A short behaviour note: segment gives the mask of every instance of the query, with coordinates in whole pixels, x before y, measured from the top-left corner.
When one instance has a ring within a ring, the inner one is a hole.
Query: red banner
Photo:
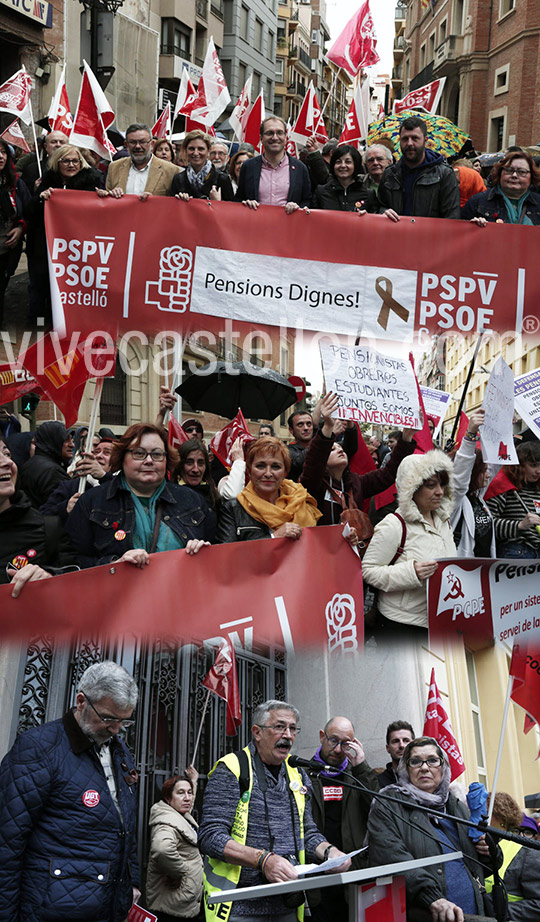
[[[424,333],[471,332],[482,326],[487,330],[536,333],[540,327],[537,305],[540,298],[540,276],[537,270],[537,233],[533,227],[494,225],[481,229],[469,222],[403,218],[395,224],[380,216],[326,211],[300,211],[287,216],[282,209],[263,205],[255,211],[234,203],[193,200],[186,202],[155,196],[143,202],[132,196],[100,199],[92,193],[58,190],[45,205],[55,327],[60,332],[107,330],[113,334],[154,333],[165,330],[196,331],[221,330],[227,322],[244,322],[251,332],[255,323],[325,332],[376,337],[378,341],[421,341]]]
[[[446,77],[443,77],[428,84],[411,91],[402,99],[394,101],[394,112],[398,114],[404,111],[417,108],[422,109],[431,114],[435,114],[446,82]]]
[[[465,765],[447,713],[444,707],[435,679],[435,669],[433,668],[431,673],[430,684],[424,722],[423,735],[435,739],[448,756],[451,772],[451,782],[465,772]]]
[[[152,555],[149,565],[141,570],[127,563],[106,565],[27,584],[18,599],[12,599],[10,586],[0,586],[0,636],[4,639],[27,638],[47,631],[60,642],[88,632],[113,637],[127,633],[144,637],[167,636],[191,642],[235,634],[252,637],[254,644],[280,643],[291,653],[295,647],[327,645],[330,652],[352,652],[363,646],[363,601],[361,568],[356,555],[341,535],[342,527],[305,528],[299,541],[282,538],[205,547],[192,558],[183,551],[171,551]],[[66,606],[66,599],[77,598],[77,606]],[[179,591],[179,586],[189,587],[189,593]]]
[[[436,574],[428,580],[428,609],[430,638],[443,639],[455,633],[463,637],[469,650],[478,650],[492,645],[493,641],[510,644],[517,639],[531,637],[537,641],[540,634],[540,594],[538,590],[538,579],[540,572],[540,562],[533,560],[529,561],[465,558],[439,560]]]

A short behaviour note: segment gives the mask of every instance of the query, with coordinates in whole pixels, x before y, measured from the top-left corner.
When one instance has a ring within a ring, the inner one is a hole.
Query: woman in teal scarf
[[[537,190],[540,184],[540,171],[530,155],[524,151],[518,150],[509,153],[493,167],[491,178],[492,186],[485,191],[472,196],[461,210],[461,218],[483,227],[488,223],[502,223],[540,226],[540,195]]]
[[[178,453],[168,445],[166,431],[150,424],[139,424],[130,427],[113,445],[110,471],[117,474],[106,485],[92,489],[82,496],[67,520],[66,528],[75,547],[79,566],[86,567],[124,560],[142,568],[148,563],[150,554],[171,550],[185,549],[188,554],[193,554],[214,538],[215,524],[205,500],[189,488],[166,480],[167,470],[172,471],[178,463]]]

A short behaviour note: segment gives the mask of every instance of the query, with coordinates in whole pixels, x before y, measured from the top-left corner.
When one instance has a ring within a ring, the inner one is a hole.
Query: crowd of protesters
[[[525,148],[513,147],[490,170],[481,170],[478,160],[454,158],[453,165],[429,147],[426,122],[418,115],[407,118],[400,125],[399,151],[384,137],[361,153],[355,147],[332,140],[321,148],[313,137],[297,159],[286,151],[287,137],[286,124],[277,116],[268,116],[261,125],[260,155],[249,144],[241,144],[231,157],[228,144],[197,129],[187,132],[180,146],[165,139],[153,139],[149,126],[138,122],[127,127],[124,145],[109,164],[92,152],[69,145],[68,137],[57,130],[46,136],[38,163],[36,154],[27,155],[15,163],[9,145],[0,138],[0,320],[5,289],[19,262],[25,236],[29,278],[29,319],[50,318],[48,271],[43,206],[57,188],[90,191],[114,199],[130,193],[144,200],[150,195],[173,196],[179,201],[194,199],[237,202],[255,210],[261,203],[284,207],[287,213],[303,208],[378,214],[397,222],[402,215],[469,220],[482,227],[489,223],[540,225],[540,169]]]

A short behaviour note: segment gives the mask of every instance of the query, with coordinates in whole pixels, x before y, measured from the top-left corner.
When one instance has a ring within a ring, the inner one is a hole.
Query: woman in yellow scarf
[[[272,537],[300,538],[304,527],[315,526],[321,515],[313,498],[302,485],[287,479],[291,463],[288,449],[278,438],[264,437],[250,444],[246,459],[246,469],[249,481],[237,498],[223,503],[219,518],[216,539],[217,543],[223,543]]]

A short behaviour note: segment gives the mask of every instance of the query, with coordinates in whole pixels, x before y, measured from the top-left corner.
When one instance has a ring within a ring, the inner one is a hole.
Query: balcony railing
[[[206,20],[208,16],[208,0],[196,0],[196,15]]]
[[[223,0],[211,0],[211,12],[219,18],[222,19],[224,18],[224,5]]]

